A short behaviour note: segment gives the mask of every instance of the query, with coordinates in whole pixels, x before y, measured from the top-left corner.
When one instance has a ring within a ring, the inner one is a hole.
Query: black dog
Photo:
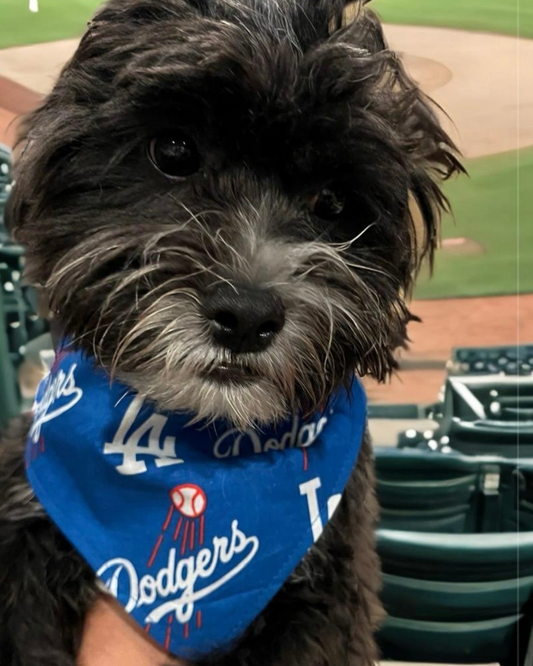
[[[386,46],[378,19],[359,2],[332,0],[111,0],[97,15],[46,101],[27,119],[10,212],[12,231],[27,248],[27,275],[32,282],[44,287],[63,330],[107,369],[162,409],[191,411],[203,419],[225,418],[240,427],[273,422],[297,409],[310,414],[355,373],[384,380],[394,367],[394,349],[405,343],[410,314],[404,300],[422,259],[433,255],[440,211],[447,206],[438,181],[461,169],[429,103],[403,69],[399,58]],[[379,616],[379,569],[373,543],[376,509],[370,444],[367,437],[339,508],[324,533],[275,598],[228,654],[218,654],[202,663],[255,666],[370,666],[378,657],[372,631]],[[25,481],[22,449],[30,417],[12,426],[0,448],[0,659],[2,666],[73,666],[84,618],[97,593],[93,574],[45,515]]]

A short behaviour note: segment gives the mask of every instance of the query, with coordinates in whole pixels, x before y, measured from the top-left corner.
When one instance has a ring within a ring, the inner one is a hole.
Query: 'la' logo
[[[176,456],[176,441],[175,437],[168,436],[164,438],[162,432],[169,419],[161,414],[153,413],[132,432],[128,435],[141,411],[144,402],[137,396],[131,402],[112,441],[104,444],[104,454],[122,454],[122,463],[116,467],[118,472],[125,475],[132,475],[145,472],[147,468],[145,461],[137,459],[139,455],[155,457],[155,466],[160,467],[183,463],[184,461]],[[147,434],[147,445],[141,445],[139,441]]]

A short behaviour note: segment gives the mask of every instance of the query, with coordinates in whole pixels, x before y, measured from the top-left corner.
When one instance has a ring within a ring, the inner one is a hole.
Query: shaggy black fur
[[[226,418],[241,426],[278,419],[295,409],[315,411],[339,384],[369,373],[382,380],[394,367],[394,348],[405,343],[409,312],[404,300],[422,258],[433,256],[440,210],[446,206],[438,181],[461,169],[429,103],[405,73],[397,56],[386,47],[378,19],[359,1],[347,8],[340,0],[111,0],[97,15],[47,100],[27,121],[9,213],[14,234],[27,248],[29,279],[45,287],[66,332],[103,365],[162,408],[193,411],[201,418]],[[378,657],[372,633],[378,615],[378,567],[372,539],[376,513],[368,437],[342,503],[324,534],[273,601],[228,655],[217,655],[204,663],[243,666],[369,666]],[[2,666],[61,666],[73,663],[85,613],[95,595],[94,577],[49,521],[25,483],[21,444],[26,426],[23,422],[2,440],[0,464],[0,656]],[[285,308],[284,326],[268,350],[235,355],[213,343],[204,308],[210,290],[220,282],[272,290]],[[187,147],[187,173],[170,174],[177,164],[166,161],[169,137]],[[210,375],[228,363],[247,380],[222,385]]]

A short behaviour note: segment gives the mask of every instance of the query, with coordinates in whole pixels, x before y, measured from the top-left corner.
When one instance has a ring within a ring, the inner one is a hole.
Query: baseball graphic
[[[152,567],[167,530],[172,534],[171,538],[173,542],[179,542],[179,552],[183,557],[187,551],[193,551],[197,545],[203,545],[204,537],[205,518],[204,514],[207,506],[207,495],[197,484],[185,483],[173,487],[169,492],[170,501],[167,513],[158,538],[148,561],[148,567]],[[173,516],[176,511],[177,519],[173,528],[171,526]]]
[[[194,484],[182,484],[175,487],[171,490],[170,494],[174,507],[184,516],[188,518],[199,518],[205,511],[207,504],[207,499],[203,490],[198,486]]]
[[[207,505],[207,495],[197,484],[185,483],[173,487],[169,493],[170,501],[165,519],[158,537],[154,545],[147,563],[148,568],[152,567],[156,559],[161,546],[166,536],[171,539],[172,544],[176,543],[179,554],[183,557],[188,551],[192,552],[204,544],[205,512]],[[172,615],[169,615],[166,629],[165,648],[170,644],[172,629]],[[196,616],[196,627],[201,630],[202,624],[202,612],[198,610]],[[189,637],[189,623],[185,623],[183,629],[185,639]],[[175,511],[178,515],[174,527],[172,524]],[[150,623],[144,627],[146,633],[150,633]]]

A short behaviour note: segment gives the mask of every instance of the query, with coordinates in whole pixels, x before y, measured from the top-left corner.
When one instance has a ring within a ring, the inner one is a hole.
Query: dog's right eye
[[[320,218],[327,220],[333,220],[339,217],[344,211],[346,204],[346,195],[338,188],[324,188],[311,200],[310,205],[311,211]]]
[[[184,178],[191,175],[199,170],[200,164],[199,154],[195,143],[188,137],[180,133],[174,133],[161,135],[152,139],[148,147],[148,154],[151,161],[157,169],[167,176],[175,178]]]

